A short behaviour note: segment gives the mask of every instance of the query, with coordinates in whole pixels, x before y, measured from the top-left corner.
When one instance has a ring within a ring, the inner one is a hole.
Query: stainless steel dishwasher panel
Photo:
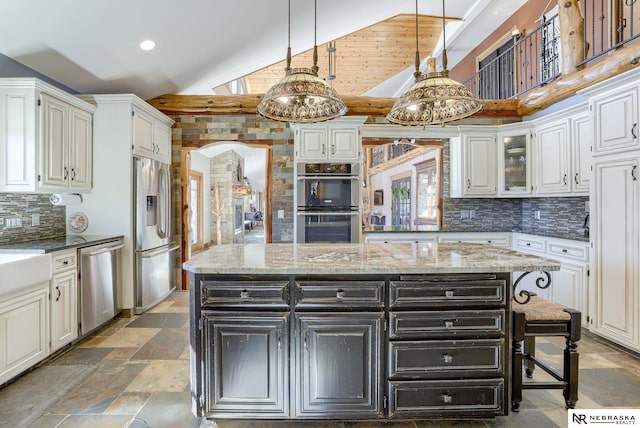
[[[121,241],[112,241],[107,243],[93,246],[79,248],[80,270],[79,303],[80,336],[84,336],[103,324],[115,317],[119,310],[117,306],[117,291],[119,287],[120,276],[118,258],[118,250],[124,247]]]

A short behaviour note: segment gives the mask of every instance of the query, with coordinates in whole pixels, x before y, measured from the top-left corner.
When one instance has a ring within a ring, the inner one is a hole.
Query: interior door
[[[182,262],[184,262],[191,257],[191,240],[188,238],[191,236],[190,223],[190,218],[191,216],[189,204],[189,196],[191,193],[189,176],[190,177],[191,171],[191,160],[190,149],[183,149],[181,155],[181,163],[182,167],[181,172],[181,185],[182,189],[181,196],[181,227],[182,231],[181,235],[182,251]],[[188,289],[188,276],[186,271],[182,270],[182,289]]]

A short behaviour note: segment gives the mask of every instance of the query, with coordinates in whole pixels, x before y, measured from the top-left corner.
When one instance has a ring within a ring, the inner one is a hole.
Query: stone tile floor
[[[119,318],[89,337],[0,389],[0,427],[53,427],[204,428],[413,428],[438,427],[567,427],[567,414],[560,390],[525,390],[521,411],[493,419],[465,421],[359,422],[326,421],[304,422],[210,421],[194,417],[190,409],[189,378],[189,351],[188,292],[177,292],[145,314],[131,318]],[[586,333],[579,344],[580,358],[580,379],[578,408],[640,408],[640,360]],[[555,339],[551,340],[538,339],[538,355],[556,366],[561,363],[563,342]],[[541,371],[536,371],[536,378],[546,375]]]

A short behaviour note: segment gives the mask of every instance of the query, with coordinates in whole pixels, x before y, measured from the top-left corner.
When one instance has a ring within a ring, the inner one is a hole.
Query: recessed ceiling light
[[[140,43],[140,48],[143,50],[148,51],[154,49],[155,45],[155,42],[151,40],[145,40]]]

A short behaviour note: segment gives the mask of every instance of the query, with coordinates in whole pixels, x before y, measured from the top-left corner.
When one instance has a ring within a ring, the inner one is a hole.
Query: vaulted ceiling
[[[120,0],[98,1],[76,0],[6,0],[0,10],[0,53],[53,79],[80,93],[135,93],[146,100],[164,94],[213,95],[234,80],[245,78],[252,93],[262,93],[274,82],[282,77],[287,44],[288,0]],[[320,76],[326,76],[326,43],[335,40],[337,51],[337,79],[333,82],[338,91],[347,95],[396,96],[413,80],[412,74],[415,51],[415,0],[318,0],[315,32],[320,55]],[[451,23],[447,27],[447,50],[450,69],[499,25],[521,7],[528,0],[446,0],[445,12]],[[312,63],[308,52],[314,44],[314,0],[291,0],[291,44],[295,67],[310,67]],[[429,55],[439,55],[438,41],[441,33],[442,2],[435,0],[418,0],[420,52],[423,63]],[[148,38],[155,40],[156,49],[146,52],[139,49],[139,42]],[[8,76],[14,68],[0,57],[0,76]]]

